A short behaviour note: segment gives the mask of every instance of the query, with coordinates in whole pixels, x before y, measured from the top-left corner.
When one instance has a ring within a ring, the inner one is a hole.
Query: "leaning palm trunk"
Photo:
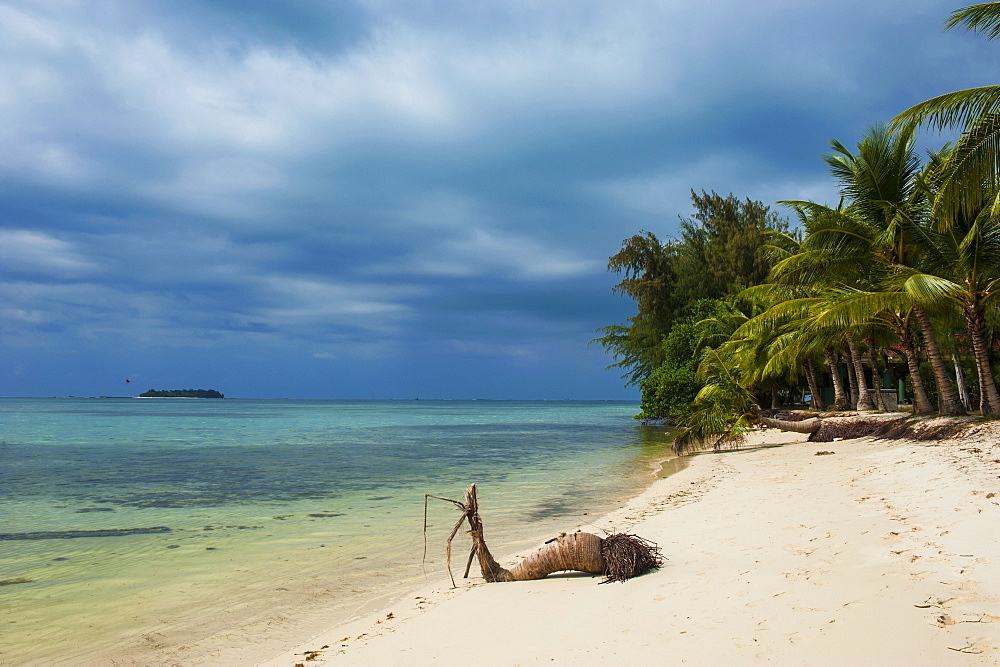
[[[926,414],[934,411],[921,378],[919,367],[919,362],[910,332],[904,330],[900,337],[899,346],[906,360],[913,390],[913,413],[918,414]]]
[[[821,424],[821,420],[815,417],[799,421],[793,421],[774,419],[761,415],[758,420],[766,426],[792,432],[810,434],[818,430]]]
[[[963,308],[968,328],[972,341],[980,388],[980,408],[983,416],[994,416],[1000,413],[1000,396],[992,372],[988,357],[988,350],[985,318],[981,304],[975,303]]]
[[[850,400],[845,390],[842,379],[839,372],[839,366],[837,360],[837,356],[829,347],[825,352],[826,359],[834,388],[835,395],[834,398],[834,404],[837,409],[847,409],[850,404]]]
[[[857,381],[858,393],[858,399],[856,409],[861,410],[871,410],[875,409],[871,396],[869,392],[864,372],[863,363],[859,349],[855,340],[851,337],[848,341],[852,368],[853,367]]]
[[[939,395],[939,410],[942,416],[955,416],[965,414],[961,401],[950,379],[929,316],[921,307],[914,307],[913,312],[919,325],[924,342],[924,348],[932,368]]]
[[[817,410],[825,410],[826,406],[819,392],[816,376],[815,367],[811,359],[807,359],[804,363],[808,383],[811,395],[810,407]]]
[[[453,528],[447,542],[447,562],[450,575],[451,542],[464,522],[468,522],[473,545],[465,572],[467,577],[473,560],[477,558],[484,579],[488,582],[505,582],[541,579],[551,573],[566,570],[605,575],[605,582],[626,580],[659,567],[662,562],[659,549],[655,544],[634,535],[615,534],[602,538],[594,534],[581,532],[563,533],[549,541],[510,570],[500,566],[491,554],[485,540],[482,522],[479,516],[476,485],[472,484],[467,490],[463,502],[430,495],[425,495],[425,511],[427,498],[435,498],[452,502],[462,511],[462,516]]]

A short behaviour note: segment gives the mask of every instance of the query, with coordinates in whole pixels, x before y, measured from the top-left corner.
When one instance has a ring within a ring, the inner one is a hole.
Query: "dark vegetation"
[[[216,390],[211,389],[156,390],[150,389],[138,396],[145,398],[212,398],[221,399],[225,396]]]

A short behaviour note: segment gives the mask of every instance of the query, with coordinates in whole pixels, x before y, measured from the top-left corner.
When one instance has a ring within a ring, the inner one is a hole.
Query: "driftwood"
[[[453,587],[455,583],[451,568],[451,555],[452,541],[464,523],[468,522],[472,546],[465,572],[467,578],[473,561],[478,560],[483,578],[488,582],[499,582],[537,580],[557,571],[578,571],[606,576],[602,583],[627,580],[661,566],[662,558],[657,545],[635,535],[613,534],[603,537],[585,532],[563,533],[547,541],[536,551],[509,570],[499,565],[490,552],[485,540],[482,521],[479,516],[476,485],[472,484],[467,490],[462,502],[425,493],[425,546],[426,542],[426,519],[427,499],[433,498],[453,503],[462,513],[447,539],[446,560]]]

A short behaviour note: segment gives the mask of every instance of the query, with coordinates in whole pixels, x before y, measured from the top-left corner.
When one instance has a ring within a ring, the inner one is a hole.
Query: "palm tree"
[[[894,127],[913,128],[922,124],[938,130],[959,129],[962,133],[955,150],[950,156],[946,169],[946,175],[934,204],[935,210],[945,208],[951,216],[969,206],[978,207],[985,191],[992,194],[990,206],[995,213],[1000,213],[1000,173],[1000,85],[989,85],[944,94],[919,103],[895,117],[892,122]],[[1000,1],[973,5],[954,11],[945,24],[945,30],[960,27],[983,34],[990,41],[1000,39]]]
[[[891,332],[892,342],[887,346],[900,352],[906,360],[913,389],[913,411],[917,414],[925,414],[935,411],[923,385],[919,369],[919,359],[916,344],[910,332],[914,316],[913,298],[902,292],[868,292],[844,288],[827,292],[828,305],[816,314],[815,325],[834,327],[854,327],[874,324]]]
[[[841,193],[851,203],[845,208],[834,209],[810,202],[796,201],[782,202],[796,210],[808,234],[802,248],[807,252],[776,266],[776,273],[788,279],[807,279],[868,292],[884,291],[887,281],[917,265],[924,249],[931,246],[933,233],[927,226],[928,188],[923,185],[933,168],[935,174],[941,172],[936,162],[922,170],[915,151],[913,128],[893,131],[884,125],[875,125],[866,130],[854,153],[837,141],[831,142],[834,150],[825,158],[841,186]],[[964,410],[957,392],[952,384],[929,316],[921,303],[914,301],[904,308],[919,327],[928,359],[931,364],[941,401],[940,412],[945,415],[963,414]],[[898,285],[889,290],[900,292]]]
[[[992,213],[989,202],[994,196],[983,197],[978,211],[959,212],[948,220],[939,223],[940,229],[934,238],[934,244],[923,260],[923,271],[912,271],[903,282],[904,289],[918,300],[928,302],[951,302],[959,308],[964,317],[973,346],[973,353],[979,378],[981,409],[984,416],[1000,415],[1000,397],[989,361],[989,352],[992,340],[987,334],[987,313],[1000,295],[1000,219]]]

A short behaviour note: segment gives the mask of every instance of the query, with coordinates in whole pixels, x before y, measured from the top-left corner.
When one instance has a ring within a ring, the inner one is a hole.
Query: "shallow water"
[[[86,660],[189,661],[205,655],[237,657],[233,645],[245,646],[248,653],[263,658],[354,613],[368,599],[395,594],[420,581],[424,493],[460,499],[468,483],[479,484],[482,515],[497,555],[524,548],[540,536],[604,511],[647,483],[670,447],[661,429],[640,426],[630,418],[637,406],[626,402],[192,400],[84,399],[0,399],[0,662],[9,663]],[[444,575],[441,545],[456,517],[448,504],[437,501],[430,508],[428,571],[434,579]]]

